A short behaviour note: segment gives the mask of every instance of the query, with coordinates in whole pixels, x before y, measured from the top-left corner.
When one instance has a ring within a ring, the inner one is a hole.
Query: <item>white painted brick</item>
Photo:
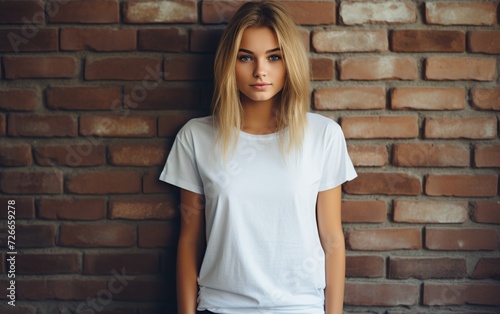
[[[387,1],[343,1],[340,6],[340,16],[343,23],[347,25],[364,24],[397,24],[414,23],[416,20],[416,7],[414,3],[409,1],[404,1],[391,0]]]
[[[197,21],[197,12],[196,1],[192,0],[179,0],[157,1],[145,1],[131,0],[125,6],[125,18],[128,23],[193,23]]]
[[[315,49],[319,52],[379,52],[388,50],[388,38],[386,30],[321,30],[314,33],[312,41]]]

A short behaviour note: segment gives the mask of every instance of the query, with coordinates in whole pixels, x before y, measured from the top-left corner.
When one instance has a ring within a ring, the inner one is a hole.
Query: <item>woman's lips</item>
[[[259,90],[265,90],[270,86],[272,85],[269,83],[259,83],[257,84],[253,84],[249,85],[256,89]]]

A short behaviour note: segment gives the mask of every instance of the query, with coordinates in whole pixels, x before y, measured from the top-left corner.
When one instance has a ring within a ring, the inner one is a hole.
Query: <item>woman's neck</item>
[[[242,103],[244,114],[243,116],[242,131],[253,134],[268,134],[273,133],[277,131],[276,117],[275,112],[276,102],[273,98],[267,101],[244,101],[242,98]]]

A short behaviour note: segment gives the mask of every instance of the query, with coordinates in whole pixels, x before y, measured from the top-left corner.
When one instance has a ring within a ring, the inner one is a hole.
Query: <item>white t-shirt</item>
[[[189,121],[179,132],[160,177],[163,181],[205,196],[206,233],[207,247],[198,278],[199,287],[198,310],[207,310],[217,313],[251,314],[264,313],[280,313],[323,314],[325,279],[324,253],[321,246],[316,219],[316,203],[318,192],[330,189],[356,177],[356,173],[347,152],[344,136],[339,125],[332,120],[317,114],[307,113],[308,123],[301,152],[285,155],[281,152],[278,134],[255,135],[240,131],[237,146],[230,160],[224,164],[215,151],[216,131],[211,117],[196,118]]]

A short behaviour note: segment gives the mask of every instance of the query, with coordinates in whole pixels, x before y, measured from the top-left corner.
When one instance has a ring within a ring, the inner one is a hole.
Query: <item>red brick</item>
[[[364,116],[354,117],[350,116],[348,117],[342,118],[341,123],[346,138],[350,139],[354,138],[358,139],[381,138],[416,138],[419,132],[417,116]]]
[[[143,194],[157,194],[174,193],[178,194],[178,188],[174,186],[159,180],[159,171],[151,171],[144,174],[143,179]]]
[[[131,306],[132,305],[121,305],[117,304],[115,305],[111,305],[114,303],[110,303],[110,304],[106,306],[100,314],[136,314],[136,308]],[[140,306],[139,309],[140,309],[146,306]],[[155,306],[154,308],[156,309],[159,307]]]
[[[367,87],[363,87],[331,87],[316,89],[314,92],[314,107],[318,110],[360,110],[381,109],[385,109],[386,105],[386,95],[385,88],[381,86]]]
[[[154,137],[156,134],[156,119],[154,116],[136,115],[121,116],[115,115],[82,115],[80,118],[80,135],[93,135],[107,137]]]
[[[38,216],[40,219],[63,220],[98,220],[106,218],[106,200],[103,198],[84,198],[80,199],[76,198],[53,199],[43,198],[38,202]]]
[[[351,200],[347,200],[342,202],[342,223],[381,223],[385,221],[387,214],[386,205],[385,201],[365,201]]]
[[[392,90],[391,97],[391,109],[437,110],[461,110],[465,108],[465,89],[461,88],[437,88],[433,87],[427,88],[403,87],[399,87]]]
[[[145,51],[177,52],[184,52],[188,50],[189,38],[187,31],[185,29],[174,27],[168,27],[170,28],[138,29],[138,42],[137,44],[138,50]],[[194,31],[192,31],[192,37]]]
[[[46,279],[17,279],[16,294],[17,299],[32,300],[42,300],[51,296],[47,288],[47,284]]]
[[[472,93],[472,102],[478,109],[483,110],[500,110],[500,89],[478,88],[472,90],[471,95]]]
[[[485,257],[479,259],[475,265],[473,273],[471,277],[475,279],[485,279],[489,278],[498,279],[500,278],[500,258],[496,257]]]
[[[169,81],[186,80],[209,80],[213,79],[213,69],[214,57],[210,55],[187,55],[189,56],[172,57],[166,58],[164,64],[165,80]]]
[[[53,12],[55,13],[49,14],[49,19],[51,23],[94,23],[92,24],[101,23],[119,23],[120,19],[120,15],[119,0],[68,0],[70,1],[65,1],[58,6],[54,3]]]
[[[469,51],[475,53],[500,54],[500,31],[485,31],[479,30],[477,31],[470,31],[468,34],[468,41]]]
[[[485,223],[500,224],[500,202],[496,201],[477,201],[474,205],[471,218],[474,221],[480,223]]]
[[[80,273],[80,254],[76,253],[59,253],[55,254],[51,253],[24,253],[16,256],[16,266],[17,274],[28,275],[55,274],[65,274]]]
[[[28,144],[18,143],[20,144],[14,144],[0,143],[0,166],[28,166],[32,164],[32,157],[31,146]]]
[[[424,134],[426,138],[457,139],[459,138],[472,139],[493,139],[497,137],[497,119],[494,117],[475,117],[473,118],[426,118],[425,123],[425,130]]]
[[[5,136],[7,132],[6,131],[6,118],[5,114],[0,113],[0,136]]]
[[[116,223],[91,223],[69,224],[70,223],[60,225],[59,240],[59,246],[80,247],[129,247],[134,246],[136,242],[135,230],[136,229],[129,225]]]
[[[37,313],[37,309],[35,307],[31,306],[16,305],[15,307],[8,305],[0,305],[0,312],[6,314],[35,314]]]
[[[478,3],[470,2],[462,2],[455,1],[451,2],[427,2],[425,5],[425,16],[427,24],[446,25],[492,25],[496,24],[496,5],[492,2],[482,2]]]
[[[79,166],[93,166],[104,165],[106,157],[105,146],[103,145],[95,145],[89,141],[85,144],[65,145],[38,146],[34,148],[34,154],[37,164],[44,166],[48,166],[61,165],[74,167]]]
[[[334,3],[328,2],[291,1],[281,2],[291,14],[295,21],[299,24],[310,25],[335,24],[335,16],[336,12]],[[203,23],[217,24],[229,21],[236,11],[245,1],[235,1],[207,0],[202,2],[201,10],[202,14],[201,18]]]
[[[31,170],[30,172],[12,171],[3,171],[0,175],[0,191],[6,194],[59,194],[63,192],[62,186],[63,182],[63,172],[52,168],[52,171],[37,171]]]
[[[340,17],[343,24],[348,25],[371,24],[404,24],[417,22],[416,21],[417,10],[415,4],[409,1],[400,1],[389,0],[385,1],[342,1],[340,5]]]
[[[346,256],[346,277],[355,277],[378,278],[383,277],[385,273],[385,261],[384,257],[380,256],[370,255],[356,255],[354,256]]]
[[[416,60],[410,57],[390,56],[384,56],[380,57],[352,57],[344,59],[340,63],[340,80],[416,80],[418,77],[418,68]]]
[[[77,279],[73,278],[69,279],[20,279],[15,281],[19,283],[16,288],[16,294],[20,300],[33,300],[38,301],[50,299],[63,300],[84,300],[96,297],[97,292],[107,289],[106,284],[106,280],[102,279]]]
[[[470,163],[469,148],[460,144],[448,143],[427,143],[422,142],[418,143],[402,143],[394,145],[393,154],[393,164],[402,167],[467,167]]]
[[[421,29],[419,30],[394,30],[391,34],[391,50],[397,52],[465,52],[465,32],[456,30],[431,30]]]
[[[5,52],[49,52],[58,51],[59,46],[58,43],[58,30],[55,28],[36,28],[32,25],[31,27],[19,28],[0,29],[0,51]]]
[[[117,144],[109,146],[108,150],[109,162],[115,166],[155,166],[164,165],[167,155],[167,146],[163,143],[158,144]]]
[[[299,33],[299,34],[302,38],[302,42],[305,48],[308,53],[311,51],[311,44],[310,46],[311,40],[311,33],[309,29],[301,27],[298,27]]]
[[[126,289],[125,289],[120,293],[115,295],[114,298],[118,301],[128,301],[126,302],[135,301],[144,302],[153,301],[157,304],[161,302],[169,302],[171,305],[175,300],[175,287],[174,280],[167,280],[164,278],[155,277],[157,278],[145,279],[138,279],[130,281]],[[160,308],[155,305],[155,311]]]
[[[61,50],[74,51],[84,50],[97,51],[127,51],[136,50],[136,33],[135,29],[129,28],[116,29],[104,28],[62,28],[60,34]]]
[[[394,222],[413,223],[463,223],[467,221],[468,217],[468,203],[465,201],[460,202],[460,201],[449,202],[441,201],[422,201],[400,200],[394,200],[393,206],[394,216]]]
[[[77,136],[77,123],[75,118],[69,115],[55,114],[51,115],[47,114],[10,114],[9,119],[9,126],[8,131],[10,136],[17,137],[17,136],[28,137],[73,137]]]
[[[8,205],[8,201],[14,200],[15,204],[10,206],[13,206],[15,210],[15,215],[16,219],[35,219],[35,212],[34,197],[20,197],[16,196],[15,198],[11,197],[0,197],[0,203],[3,208],[7,209],[9,204]],[[3,209],[0,213],[0,219],[8,219],[8,211]]]
[[[421,183],[419,178],[409,174],[401,173],[369,173],[363,172],[358,174],[358,176],[355,180],[347,182],[344,187],[345,192],[349,194],[358,194],[362,195],[369,194],[400,195],[419,195],[422,191]]]
[[[117,219],[172,219],[178,216],[177,201],[174,197],[147,199],[143,197],[140,199],[132,199],[128,198],[116,199],[112,199],[109,204],[110,212],[110,218]]]
[[[54,247],[56,238],[54,225],[37,224],[35,225],[23,225],[18,222],[16,225],[16,239],[15,243],[17,248],[35,248]]]
[[[141,193],[141,177],[140,173],[132,171],[100,171],[94,171],[74,173],[69,175],[66,180],[65,185],[66,192],[77,194],[124,194]]]
[[[421,231],[419,228],[392,228],[390,229],[356,229],[347,231],[346,236],[346,242],[349,249],[352,250],[387,251],[392,250],[413,250],[422,248]]]
[[[33,89],[26,89],[10,88],[0,90],[0,109],[10,110],[17,111],[30,111],[34,110],[38,103],[38,94],[37,90]]]
[[[195,52],[215,52],[220,39],[222,35],[223,31],[222,29],[193,29],[190,33],[190,51]]]
[[[312,44],[316,52],[382,52],[388,50],[388,38],[386,30],[318,30],[313,32],[312,40]]]
[[[202,116],[202,113],[184,112],[177,113],[170,113],[166,115],[159,116],[158,121],[158,135],[161,137],[174,137],[183,125],[189,121],[190,119]]]
[[[428,57],[425,62],[425,79],[430,80],[466,80],[489,81],[495,80],[496,59],[492,58],[455,57]]]
[[[5,79],[24,79],[31,78],[35,79],[64,78],[74,78],[76,73],[77,65],[76,59],[72,57],[56,56],[47,57],[49,56],[7,56],[2,58],[5,72]]]
[[[234,14],[238,8],[247,1],[239,1],[217,0],[206,0],[201,2],[201,20],[203,23],[220,24],[218,23],[228,22],[229,20]]]
[[[284,1],[282,3],[289,12],[290,12],[296,23],[304,25],[317,25],[326,24],[330,25],[336,23],[336,12],[335,3],[326,1],[324,2],[316,1],[318,2],[304,1]]]
[[[95,57],[91,56],[86,58],[85,67],[85,80],[125,80],[158,81],[160,80],[161,70],[161,59],[150,57]]]
[[[138,230],[138,246],[142,248],[155,248],[166,247],[171,248],[176,246],[178,237],[178,229],[176,225],[172,224],[164,224],[144,223],[139,225]]]
[[[424,279],[464,278],[466,274],[466,262],[464,258],[420,258],[390,257],[389,262],[389,271],[388,278],[393,279],[407,279],[409,278]]]
[[[345,294],[344,303],[345,305],[366,306],[392,306],[405,305],[407,306],[419,304],[420,287],[418,284],[404,283],[372,283],[348,282],[345,286]]]
[[[433,283],[425,282],[423,288],[423,304],[426,305],[476,305],[500,305],[500,285],[488,283],[455,283]]]
[[[145,87],[145,85],[137,85],[133,86],[126,86],[124,94],[124,104],[127,108],[143,110],[172,109],[177,109],[186,110],[197,109],[201,107],[201,92],[200,88],[196,86],[178,87],[173,87],[157,85],[152,87]]]
[[[448,196],[469,197],[494,196],[497,194],[498,180],[498,175],[488,174],[466,175],[441,175],[435,174],[437,175],[428,175],[425,186],[425,191],[427,195],[436,196]]]
[[[500,145],[476,144],[474,151],[474,163],[476,167],[500,167]]]
[[[45,16],[43,6],[43,1],[37,0],[24,1],[12,0],[0,0],[0,24],[25,24],[29,23],[34,24],[45,24]]]
[[[121,106],[121,87],[117,86],[59,86],[55,87],[51,87],[46,90],[47,106],[50,109],[56,110],[60,109],[65,110],[111,110]]]
[[[387,148],[382,145],[348,145],[348,149],[349,155],[355,167],[356,166],[377,166],[379,167],[387,165],[388,161],[388,155]]]
[[[311,80],[317,81],[326,80],[333,80],[335,77],[335,65],[333,60],[329,58],[314,58],[310,60],[311,74]]]
[[[142,24],[155,23],[196,23],[198,18],[197,2],[194,0],[182,0],[160,1],[136,0],[132,0],[124,4],[124,18],[126,23]]]
[[[453,229],[449,228],[426,228],[425,233],[425,248],[431,250],[443,250],[447,251],[452,250],[466,250],[470,251],[491,250],[496,250],[498,243],[498,235],[496,229],[484,229],[456,228]]]
[[[154,252],[136,252],[104,253],[98,252],[100,253],[85,253],[83,261],[83,274],[90,275],[106,275],[111,274],[113,270],[125,268],[126,270],[126,274],[134,275],[151,274],[155,274],[159,272],[160,259],[158,253]]]

